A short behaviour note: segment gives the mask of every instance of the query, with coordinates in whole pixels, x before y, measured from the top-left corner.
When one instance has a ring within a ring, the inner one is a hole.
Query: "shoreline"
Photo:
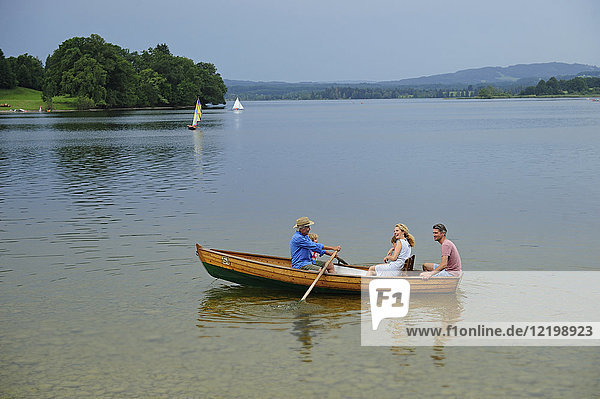
[[[406,99],[410,100],[419,99],[434,99],[436,98],[444,100],[495,100],[526,99],[579,99],[593,101],[600,101],[600,96],[564,95],[560,96],[504,96],[482,97],[455,97],[445,98],[441,97],[427,98],[419,98],[411,97],[405,98],[371,99],[352,98],[346,99],[307,100],[298,99],[294,101],[334,101],[381,100],[391,100]],[[167,106],[163,107],[135,107],[113,108],[94,108],[78,110],[79,109],[60,109],[48,111],[40,111],[36,109],[25,109],[22,111],[17,111],[13,109],[0,109],[0,114],[15,114],[36,113],[40,114],[74,112],[94,112],[131,111],[156,110],[179,110],[194,109],[194,106]],[[203,108],[202,111],[221,110],[225,110],[227,105]],[[291,101],[282,99],[280,100],[245,100],[258,102],[265,101]]]
[[[39,109],[24,109],[24,111],[8,110],[4,110],[0,109],[0,113],[20,114],[31,113],[45,114],[50,113],[77,112],[98,112],[105,111],[109,112],[114,111],[128,111],[151,110],[176,110],[195,109],[195,106],[171,106],[169,107],[136,107],[114,108],[103,108],[77,109],[59,109],[47,111],[39,111]],[[202,108],[203,111],[219,110],[227,108],[223,106],[221,107],[216,107]]]

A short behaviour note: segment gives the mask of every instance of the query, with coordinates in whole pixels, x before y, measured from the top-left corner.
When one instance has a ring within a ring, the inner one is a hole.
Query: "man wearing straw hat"
[[[320,243],[313,242],[308,236],[310,230],[310,226],[314,224],[307,216],[298,218],[294,227],[296,231],[290,242],[290,247],[292,263],[292,268],[319,271],[322,269],[312,263],[312,252],[316,252],[323,256],[326,250],[337,251],[341,251],[341,246],[330,247]],[[334,266],[330,263],[327,269],[327,273],[334,273]]]

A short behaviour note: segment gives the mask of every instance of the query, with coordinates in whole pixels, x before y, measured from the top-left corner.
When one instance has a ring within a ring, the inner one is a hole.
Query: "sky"
[[[0,47],[6,57],[28,53],[44,61],[63,41],[76,36],[87,37],[94,33],[123,48],[139,52],[166,42],[172,54],[214,64],[224,79],[291,82],[374,81],[395,80],[455,72],[464,69],[545,62],[579,63],[600,66],[600,0],[410,0],[304,0],[300,1],[282,0],[117,0],[88,1],[80,0],[0,0]]]

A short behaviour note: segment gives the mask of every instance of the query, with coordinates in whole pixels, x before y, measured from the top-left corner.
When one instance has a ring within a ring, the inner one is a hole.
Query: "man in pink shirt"
[[[424,272],[419,275],[424,279],[428,279],[431,277],[455,277],[460,276],[462,270],[460,254],[453,242],[446,238],[447,228],[442,224],[437,224],[433,226],[433,239],[441,244],[441,261],[439,264],[433,263],[426,263],[422,264]]]

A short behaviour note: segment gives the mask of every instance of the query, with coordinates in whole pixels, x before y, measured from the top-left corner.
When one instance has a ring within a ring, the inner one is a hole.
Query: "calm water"
[[[586,100],[502,101],[379,101],[281,102],[247,102],[243,112],[207,111],[195,133],[185,129],[193,111],[137,111],[113,113],[0,114],[0,397],[378,397],[396,395],[468,397],[498,396],[591,397],[599,391],[600,351],[596,347],[534,348],[490,347],[360,347],[360,297],[311,296],[308,303],[297,306],[298,294],[243,287],[210,278],[194,255],[194,242],[212,247],[289,256],[289,240],[296,217],[308,215],[323,243],[342,246],[342,256],[353,263],[378,262],[386,253],[395,222],[404,222],[415,236],[417,263],[439,259],[439,245],[431,240],[431,224],[445,222],[468,270],[599,270],[596,251],[600,209],[600,104]],[[418,303],[416,309],[429,319],[469,306],[469,285],[455,295]]]

